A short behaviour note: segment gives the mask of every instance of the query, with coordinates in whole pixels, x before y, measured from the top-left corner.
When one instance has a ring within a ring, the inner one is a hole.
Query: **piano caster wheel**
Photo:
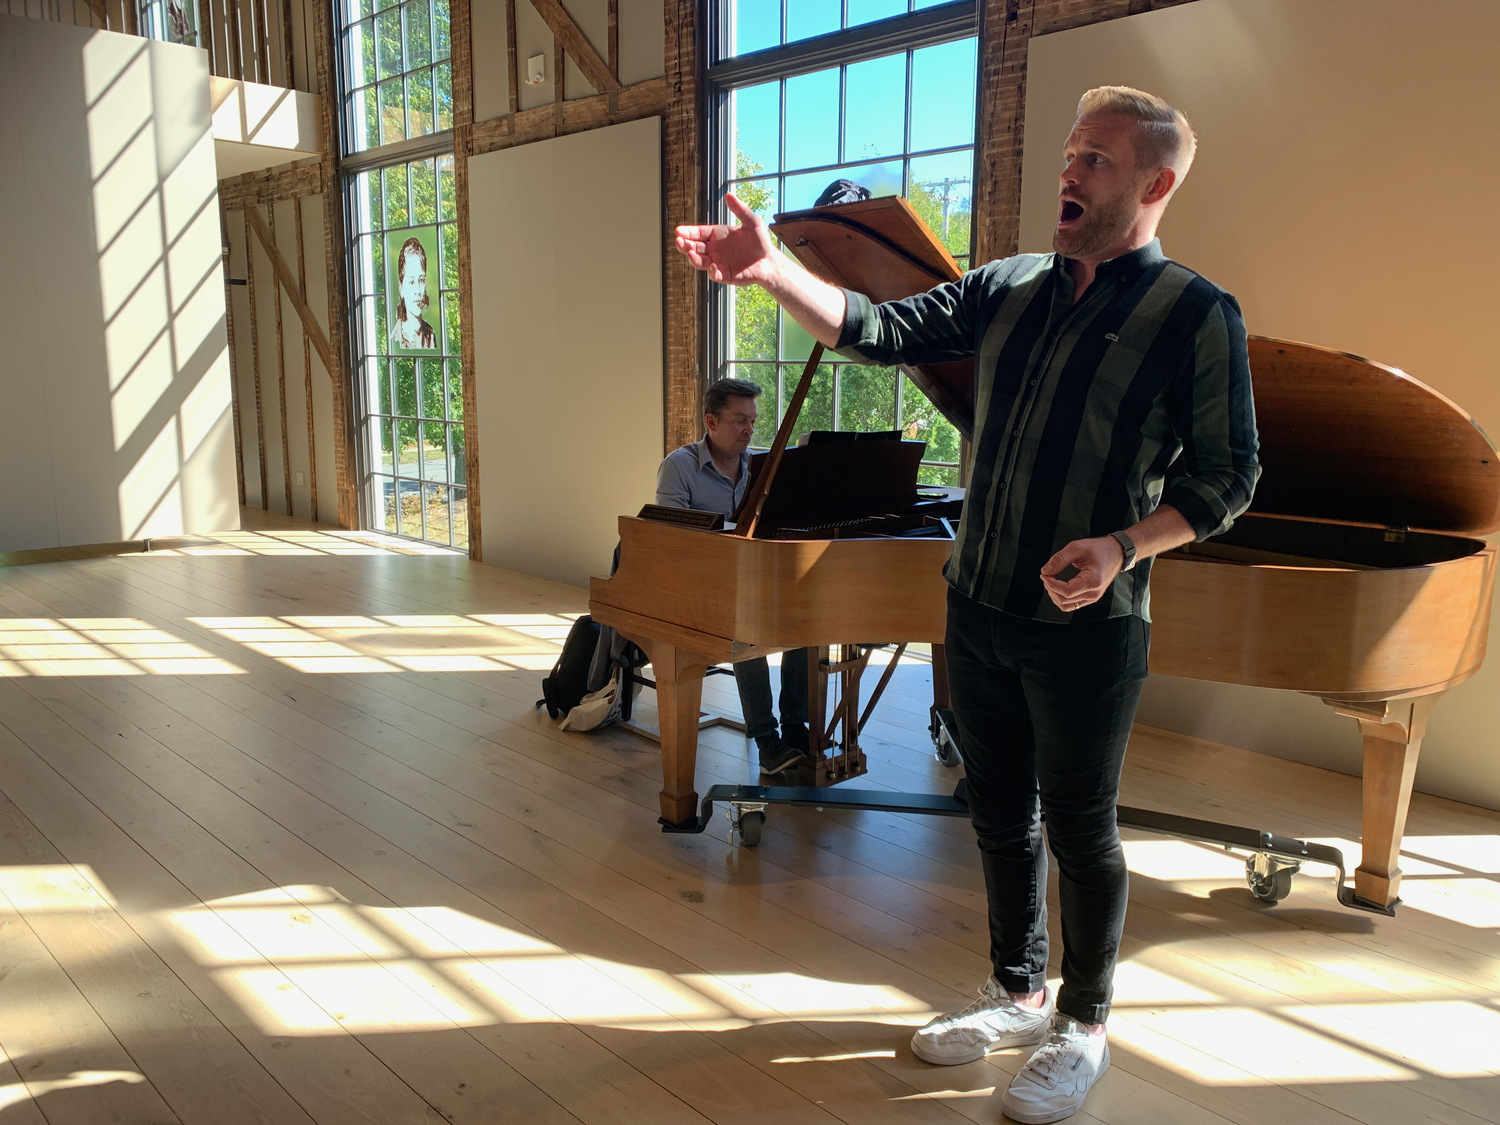
[[[1300,871],[1300,864],[1278,858],[1259,851],[1246,860],[1246,877],[1249,888],[1254,898],[1271,905],[1283,899],[1290,893],[1293,875]]]
[[[734,836],[738,833],[740,846],[747,848],[756,848],[760,842],[761,833],[765,820],[764,804],[753,805],[732,805],[725,813],[731,824],[730,844],[734,843]]]
[[[957,742],[957,734],[951,711],[944,709],[938,711],[930,729],[935,749],[935,758],[941,765],[951,768],[958,766],[961,760]]]

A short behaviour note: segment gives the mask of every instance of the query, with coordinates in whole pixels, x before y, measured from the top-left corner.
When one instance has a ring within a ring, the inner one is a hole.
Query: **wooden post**
[[[667,227],[663,245],[666,349],[666,397],[664,415],[665,453],[697,439],[702,419],[699,410],[706,377],[702,367],[702,342],[706,328],[706,280],[674,247],[674,226],[705,222],[701,177],[702,111],[699,101],[699,36],[698,5],[694,0],[665,0],[665,70],[670,100],[663,124],[664,189]]]
[[[233,309],[233,287],[230,283],[230,260],[227,213],[221,206],[220,212],[223,279],[225,295],[227,349],[231,384],[231,406],[239,505],[244,506],[246,501],[243,454],[243,440],[241,428],[240,393],[237,375],[236,346]]]
[[[253,381],[255,397],[257,444],[260,493],[260,500],[263,510],[269,510],[267,472],[265,454],[264,416],[255,286],[254,249],[249,236],[249,226],[254,205],[246,206],[245,217],[247,229],[245,234],[246,250],[247,292],[249,302]]]
[[[316,441],[312,375],[310,364],[310,335],[304,324],[302,341],[309,475],[310,501],[310,517],[313,523],[319,522]],[[297,252],[298,287],[303,307],[307,307],[304,232],[301,198],[293,198]]]
[[[273,270],[273,290],[275,313],[275,335],[277,354],[278,397],[284,479],[284,497],[287,516],[294,515],[291,470],[289,422],[286,389],[286,369],[284,353],[284,328],[282,306],[282,282],[278,271]],[[268,226],[270,247],[276,248],[275,203],[268,205]]]
[[[450,0],[454,110],[454,171],[459,245],[458,250],[461,335],[461,370],[464,419],[466,495],[469,557],[478,563],[483,557],[481,497],[480,493],[478,415],[473,327],[472,272],[468,162],[472,154],[473,121],[472,16],[470,0]],[[514,39],[511,35],[510,56],[514,56]]]

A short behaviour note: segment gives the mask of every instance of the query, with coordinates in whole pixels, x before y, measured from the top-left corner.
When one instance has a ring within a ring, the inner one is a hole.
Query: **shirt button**
[[[1038,385],[1038,380],[1034,379],[1030,381],[1030,386],[1034,387]]]
[[[1018,437],[1021,435],[1021,431],[1018,429],[1012,431],[1012,437]]]
[[[1001,481],[998,486],[999,490],[1006,490],[1008,482]]]
[[[998,530],[992,530],[989,534],[989,539],[994,540],[998,538]]]

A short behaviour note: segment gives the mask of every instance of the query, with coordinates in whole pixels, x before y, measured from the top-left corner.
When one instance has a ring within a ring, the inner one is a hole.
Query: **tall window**
[[[452,140],[452,92],[448,0],[341,0],[345,191],[350,239],[350,281],[354,347],[359,373],[359,455],[364,491],[364,523],[390,532],[458,548],[469,546],[460,328],[457,217]]]
[[[807,208],[835,181],[850,180],[875,196],[904,195],[962,265],[969,259],[977,70],[976,14],[973,2],[937,4],[900,0],[730,0],[719,34],[720,54],[707,79],[719,102],[712,182],[733,193],[768,221],[776,213]],[[927,441],[922,482],[957,484],[960,436],[920,390],[896,369],[834,360],[820,365],[795,429],[900,430],[905,438]],[[814,341],[759,288],[717,289],[716,371],[719,376],[750,379],[766,391],[756,442],[769,445]]]

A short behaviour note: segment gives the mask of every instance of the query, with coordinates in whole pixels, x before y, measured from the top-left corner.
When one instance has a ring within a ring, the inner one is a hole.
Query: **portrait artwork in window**
[[[387,273],[386,293],[389,304],[389,354],[434,353],[439,351],[441,343],[434,321],[438,320],[432,296],[434,278],[430,272],[440,265],[437,227],[433,225],[385,232],[385,258]]]

